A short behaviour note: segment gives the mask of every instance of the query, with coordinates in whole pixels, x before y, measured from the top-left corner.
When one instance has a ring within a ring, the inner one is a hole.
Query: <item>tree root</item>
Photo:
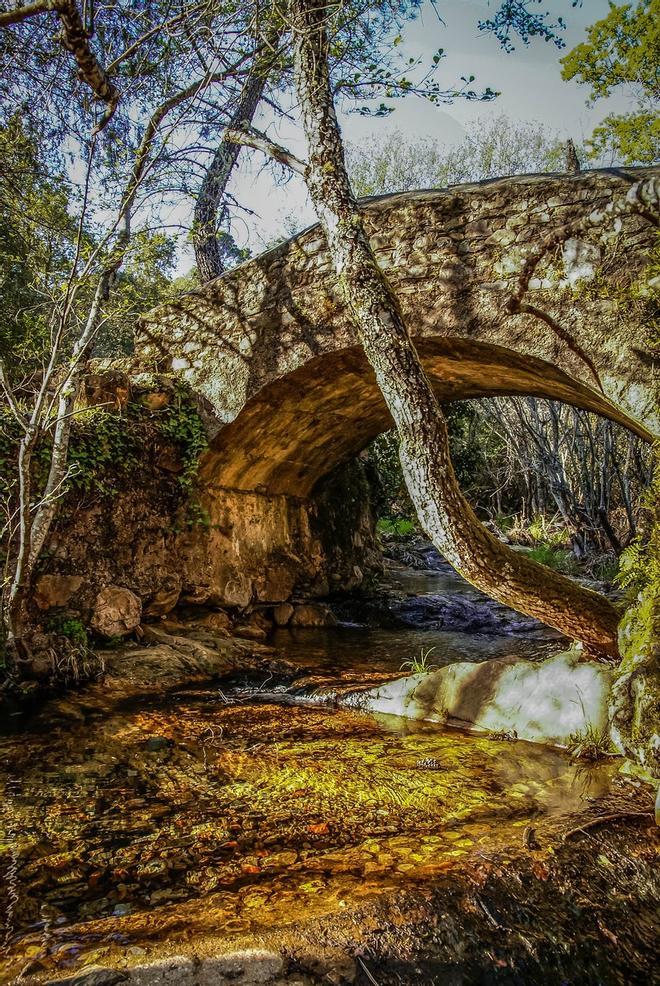
[[[605,815],[592,819],[579,826],[569,830],[562,835],[562,842],[566,841],[574,835],[608,822],[628,818],[644,818],[651,819],[654,817],[652,812],[625,811]]]

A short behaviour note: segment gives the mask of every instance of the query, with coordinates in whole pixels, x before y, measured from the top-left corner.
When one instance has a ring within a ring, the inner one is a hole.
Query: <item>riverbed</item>
[[[557,642],[536,630],[479,635],[450,630],[356,626],[276,631],[269,641],[285,664],[261,667],[160,694],[82,707],[79,715],[56,715],[47,707],[0,743],[4,779],[1,900],[7,931],[1,982],[42,982],[74,976],[92,965],[117,970],[136,982],[372,982],[413,983],[425,955],[435,955],[426,982],[538,982],[531,971],[521,978],[514,947],[486,963],[493,978],[473,970],[460,936],[484,935],[481,956],[495,955],[508,901],[489,896],[486,883],[518,873],[521,897],[557,893],[558,866],[579,861],[580,834],[570,859],[560,839],[596,811],[648,811],[650,794],[638,782],[621,779],[615,758],[596,764],[572,763],[565,751],[344,708],[337,702],[342,692],[397,677],[402,663],[425,651],[434,666],[513,653],[541,656]],[[638,928],[616,966],[609,957],[623,930],[607,924],[590,944],[589,962],[565,982],[643,982],[653,963],[653,907],[645,898],[654,838],[643,817],[631,817],[610,858],[597,829],[589,837],[588,863],[599,868],[614,897],[639,896]],[[448,879],[469,894],[484,929],[475,932],[469,916],[451,932],[458,959],[437,958],[438,944],[423,946],[425,931],[447,907]],[[257,947],[276,958],[211,978],[196,979],[203,965],[235,950]],[[405,946],[388,943],[389,959],[373,944],[374,926],[391,927],[393,906],[405,927]],[[411,600],[439,588],[431,576],[399,573]],[[571,898],[570,880],[562,874],[569,907],[584,907],[584,886]],[[570,965],[569,931],[556,947]],[[551,930],[562,907],[555,901],[553,917],[542,917]]]

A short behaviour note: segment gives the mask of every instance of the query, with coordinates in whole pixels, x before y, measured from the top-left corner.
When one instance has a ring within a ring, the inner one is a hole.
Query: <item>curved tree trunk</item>
[[[594,648],[616,655],[618,614],[608,599],[579,585],[503,545],[483,527],[460,490],[450,458],[446,422],[404,322],[396,296],[376,262],[346,172],[342,142],[334,109],[327,64],[327,38],[324,23],[330,9],[310,0],[291,0],[296,82],[310,154],[306,182],[356,324],[356,330],[397,428],[404,476],[422,526],[445,557],[466,579],[500,602],[527,613]]]
[[[204,179],[195,204],[192,238],[200,281],[206,283],[223,273],[225,269],[217,233],[218,212],[221,207],[228,183],[242,146],[223,137],[216,151]],[[273,31],[271,36],[267,38],[263,49],[255,55],[255,62],[240,94],[238,103],[226,130],[242,130],[250,127],[265,87],[279,40],[279,34]]]

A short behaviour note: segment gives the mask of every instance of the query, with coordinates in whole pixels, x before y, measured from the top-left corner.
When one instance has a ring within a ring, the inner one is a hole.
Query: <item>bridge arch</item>
[[[375,377],[359,345],[313,358],[288,374],[262,387],[233,420],[219,430],[204,459],[201,474],[205,485],[298,497],[309,497],[318,481],[341,464],[351,460],[379,434],[392,427],[391,419],[376,383]],[[425,337],[416,341],[419,354],[440,400],[445,401],[501,395],[527,394],[559,400],[605,415],[646,437],[648,432],[605,397],[542,359],[527,357],[495,345],[445,337]]]
[[[409,328],[419,348],[432,350],[438,385],[458,395],[463,380],[463,394],[502,392],[507,375],[515,393],[526,378],[530,393],[560,389],[579,403],[594,400],[602,411],[627,422],[640,433],[660,432],[653,388],[654,358],[648,347],[648,311],[643,297],[634,297],[634,286],[648,264],[656,232],[650,216],[658,204],[615,217],[606,211],[614,200],[623,201],[634,184],[650,177],[660,189],[660,168],[595,171],[574,176],[532,175],[439,190],[397,194],[364,201],[365,223],[379,263],[393,284]],[[319,227],[314,227],[144,317],[137,332],[136,357],[144,365],[181,374],[206,401],[220,428],[233,422],[253,400],[276,399],[278,389],[285,393],[297,371],[338,379],[337,361],[357,366],[360,358],[348,355],[358,342]],[[480,388],[464,359],[483,374]],[[523,301],[523,311],[511,306],[515,299]],[[440,348],[447,348],[443,370]]]
[[[503,394],[529,394],[557,399],[609,416],[647,438],[660,433],[654,386],[655,359],[648,347],[648,304],[634,289],[648,264],[655,241],[660,168],[586,172],[576,176],[531,175],[439,190],[397,194],[363,202],[366,227],[380,265],[393,285],[422,360],[442,400]],[[358,342],[321,233],[316,226],[143,318],[136,337],[136,360],[143,369],[181,374],[205,403],[213,437],[201,470],[209,531],[177,542],[184,580],[203,584],[199,594],[227,605],[282,601],[300,586],[321,595],[328,590],[330,548],[319,527],[318,481],[390,426],[390,419]],[[651,179],[654,199],[616,217],[606,210],[643,179]]]

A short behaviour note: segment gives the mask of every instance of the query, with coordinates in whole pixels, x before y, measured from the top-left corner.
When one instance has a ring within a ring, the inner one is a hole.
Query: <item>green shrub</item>
[[[566,546],[570,540],[568,533],[563,527],[558,527],[545,517],[540,515],[533,518],[528,525],[528,532],[531,537],[542,546],[552,548]]]
[[[68,639],[72,643],[80,646],[86,648],[88,644],[88,636],[86,628],[80,620],[76,618],[61,618],[51,622],[51,630],[55,633]]]
[[[188,496],[193,492],[197,475],[199,459],[208,444],[204,425],[191,397],[190,389],[178,381],[174,392],[175,400],[161,412],[154,412],[160,415],[157,425],[162,436],[177,447],[183,461],[183,469],[178,478],[179,484]]]
[[[129,416],[124,417],[100,407],[94,407],[81,411],[77,416],[72,430],[69,454],[70,467],[69,480],[71,488],[86,493],[110,494],[116,489],[118,480],[136,470],[140,464],[139,440]]]
[[[567,575],[577,574],[579,567],[575,558],[570,551],[563,550],[546,545],[541,545],[528,551],[527,556],[541,564]]]
[[[406,518],[380,518],[377,523],[377,529],[378,533],[401,536],[405,536],[414,533],[416,529],[416,525],[414,521]]]

